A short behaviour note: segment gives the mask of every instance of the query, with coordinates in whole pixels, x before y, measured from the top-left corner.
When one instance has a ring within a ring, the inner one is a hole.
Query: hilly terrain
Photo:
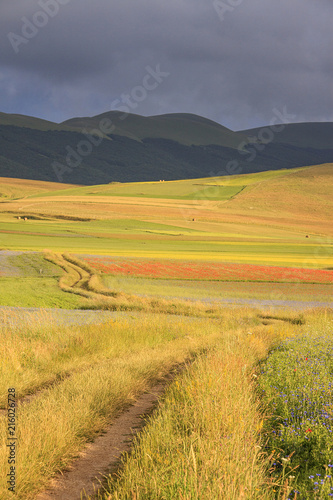
[[[174,181],[83,186],[44,183],[20,180],[12,197],[7,194],[0,204],[0,248],[8,250],[42,250],[46,248],[59,251],[154,258],[188,259],[224,262],[281,264],[311,267],[331,267],[331,238],[333,234],[331,224],[333,172],[331,163],[316,166],[233,176]],[[320,254],[314,253],[320,247]]]
[[[309,123],[297,123],[285,124],[281,130],[275,134],[272,143],[283,143],[302,148],[315,149],[332,149],[333,145],[333,123],[327,122],[313,122]],[[238,132],[250,138],[260,136],[261,128],[254,128]]]
[[[147,117],[132,114],[124,115],[116,110],[93,117],[74,118],[58,124],[28,116],[0,113],[0,176],[5,177],[85,185],[104,184],[112,182],[127,182],[190,179],[212,176],[243,174],[273,170],[287,169],[329,162],[333,162],[332,123],[288,124],[275,133],[264,128],[235,132],[219,124],[200,116],[179,113]]]
[[[10,178],[1,178],[0,185],[0,202],[6,200],[24,199],[29,196],[36,195],[40,195],[44,193],[49,193],[55,190],[59,190],[59,183],[46,182],[21,179]],[[62,189],[70,188],[74,188],[78,186],[72,185],[61,184]]]

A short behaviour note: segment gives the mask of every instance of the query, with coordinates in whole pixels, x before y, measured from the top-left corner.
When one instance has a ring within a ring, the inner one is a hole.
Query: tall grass
[[[260,433],[263,423],[261,403],[254,389],[256,377],[256,363],[266,356],[269,350],[279,339],[291,334],[293,326],[289,323],[279,322],[274,325],[252,327],[250,331],[243,328],[223,335],[215,348],[208,355],[198,358],[185,374],[180,375],[169,389],[156,415],[136,441],[133,453],[123,460],[123,469],[116,478],[111,476],[104,492],[99,492],[99,498],[105,500],[139,500],[178,499],[227,500],[250,499],[267,500],[274,497],[267,473],[269,462],[267,455],[263,453],[264,442]]]
[[[175,462],[180,450],[179,467],[188,467],[191,472],[184,476],[191,492],[199,491],[201,495],[220,494],[209,475],[216,479],[217,471],[227,469],[222,481],[226,492],[234,488],[232,477],[237,478],[235,491],[240,494],[243,483],[254,492],[262,480],[262,467],[257,465],[258,449],[254,448],[258,438],[259,421],[257,401],[251,392],[253,364],[264,355],[276,336],[289,335],[295,326],[290,322],[275,320],[269,325],[263,326],[259,311],[246,309],[220,310],[220,318],[210,320],[192,317],[146,314],[97,325],[82,327],[32,327],[28,330],[5,328],[0,332],[3,360],[0,373],[0,392],[4,400],[8,387],[15,387],[19,397],[29,393],[35,396],[28,402],[24,402],[18,406],[17,434],[19,447],[16,500],[30,500],[44,487],[55,473],[68,465],[87,442],[110,423],[118,412],[178,363],[204,352],[215,351],[197,363],[193,378],[189,372],[174,394],[172,425],[155,433],[156,446],[168,447],[167,456]],[[6,419],[3,412],[0,416],[0,498],[6,498],[7,449],[6,444]],[[166,477],[163,488],[174,487],[173,482]],[[194,469],[198,475],[197,480],[191,476]],[[239,462],[244,455],[247,461]]]
[[[264,400],[269,407],[270,418],[266,420],[264,431],[268,439],[267,450],[275,455],[272,466],[272,475],[277,485],[276,494],[278,498],[305,498],[324,499],[333,497],[333,436],[333,407],[332,403],[333,385],[332,377],[333,367],[332,353],[333,349],[333,312],[318,313],[315,322],[304,327],[300,336],[283,341],[268,357],[261,369],[260,386]]]
[[[24,328],[18,328],[10,325],[0,327],[0,356],[2,361],[0,365],[0,407],[4,408],[6,400],[7,387],[14,386],[20,397],[30,394],[43,387],[76,371],[81,370],[101,361],[114,358],[125,353],[129,353],[142,348],[154,348],[159,345],[168,344],[171,340],[182,339],[190,346],[192,340],[185,340],[186,333],[194,332],[195,338],[201,336],[204,343],[206,336],[200,333],[206,330],[205,322],[177,318],[169,319],[165,316],[153,315],[144,315],[126,319],[124,318],[111,319],[106,323],[97,325],[59,326],[53,322],[49,314],[40,312],[35,314],[31,313],[31,318]],[[227,316],[224,320],[217,320],[213,327],[217,329],[220,324],[228,325],[233,320]],[[11,323],[15,320],[11,316]]]
[[[226,329],[236,320],[227,314],[225,320],[207,321],[154,315],[147,315],[134,321],[121,320],[105,325],[96,325],[84,328],[19,331],[6,331],[3,337],[7,359],[0,378],[2,394],[6,394],[8,387],[15,387],[19,396],[25,392],[31,392],[45,382],[66,371],[70,371],[69,376],[38,393],[29,404],[19,405],[17,434],[19,446],[18,479],[15,499],[33,499],[36,492],[44,487],[54,474],[69,463],[87,441],[110,422],[118,412],[176,364],[214,345]],[[0,498],[6,498],[7,451],[6,446],[6,420],[3,414],[0,418],[0,471]],[[249,316],[249,322],[255,321],[255,313]]]

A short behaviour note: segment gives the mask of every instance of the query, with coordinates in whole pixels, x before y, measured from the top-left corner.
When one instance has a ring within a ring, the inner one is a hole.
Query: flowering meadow
[[[333,403],[332,399],[333,389],[333,333],[326,328],[326,331],[318,332],[316,336],[310,332],[303,336],[283,341],[268,357],[261,369],[258,386],[269,409],[264,429],[267,440],[267,452],[272,455],[272,476],[283,491],[283,498],[294,499],[324,499],[333,497]],[[332,329],[333,325],[326,324]]]
[[[129,259],[122,259],[105,256],[103,257],[97,256],[83,258],[90,266],[104,274],[154,278],[206,280],[237,281],[276,282],[330,283],[333,284],[333,271],[329,270],[309,269],[256,265],[238,264],[230,263],[190,262],[167,260]]]

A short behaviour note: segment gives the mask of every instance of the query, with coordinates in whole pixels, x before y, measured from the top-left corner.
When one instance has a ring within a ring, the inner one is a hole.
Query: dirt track
[[[80,454],[79,458],[73,462],[71,468],[60,475],[52,481],[48,490],[37,495],[36,500],[79,500],[95,493],[101,487],[103,479],[107,474],[115,473],[119,468],[121,455],[130,451],[133,439],[145,425],[148,417],[156,407],[159,399],[165,391],[168,385],[180,371],[184,368],[185,364],[177,366],[157,384],[151,389],[139,397],[136,402],[118,416],[106,431],[95,439],[93,443],[88,444]]]

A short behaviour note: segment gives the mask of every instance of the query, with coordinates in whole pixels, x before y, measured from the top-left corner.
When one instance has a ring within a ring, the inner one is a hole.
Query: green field
[[[291,415],[281,403],[281,395],[304,394],[304,376],[310,388],[318,374],[318,356],[327,357],[332,348],[331,333],[332,313],[326,304],[332,301],[333,283],[331,201],[332,173],[330,164],[307,168],[234,177],[167,182],[79,187],[4,181],[0,211],[0,306],[12,306],[0,310],[0,438],[0,497],[8,500],[7,471],[8,391],[18,396],[16,436],[19,443],[15,500],[31,500],[54,484],[53,480],[80,457],[85,446],[112,429],[115,418],[177,368],[183,370],[171,384],[144,432],[135,440],[132,456],[124,455],[118,475],[105,477],[110,469],[98,468],[106,480],[97,497],[134,500],[193,498],[225,500],[245,499],[266,500],[287,499],[298,490],[317,494],[316,482],[306,477],[306,467],[294,474],[291,458],[295,454],[295,465],[311,459],[311,474],[326,475],[320,492],[328,492],[331,436],[323,427],[320,403],[311,422],[307,420],[297,440],[280,441],[281,419]],[[166,275],[143,277],[108,274],[108,262],[119,263],[124,260],[152,273],[156,262]],[[329,374],[321,361],[321,382],[327,385],[326,423],[331,421]],[[206,268],[225,263],[223,280],[205,279]],[[253,307],[253,300],[270,301],[296,301],[301,313],[290,303],[282,309],[270,304]],[[306,272],[287,270],[280,282],[278,272],[263,265],[312,269]],[[241,282],[227,281],[231,270],[244,269]],[[95,270],[93,256],[104,256],[105,271]],[[57,311],[22,311],[20,307],[69,309]],[[247,299],[251,307],[240,307],[231,299]],[[93,324],[81,324],[85,314],[93,316]],[[290,358],[302,371],[290,373]],[[197,266],[199,279],[185,275]],[[320,401],[307,390],[309,404]],[[92,485],[86,471],[83,480],[86,488]],[[318,453],[324,435],[325,457]],[[223,306],[223,298],[231,301],[233,307]],[[132,425],[130,421],[125,430],[126,440]],[[322,308],[308,308],[322,302]]]
[[[107,286],[113,290],[120,292],[129,292],[134,294],[138,294],[142,293],[149,296],[171,297],[196,299],[201,300],[204,296],[213,299],[233,298],[248,299],[275,300],[285,300],[331,302],[333,294],[333,285],[325,285],[300,283],[292,285],[288,283],[266,283],[236,282],[204,281],[197,280],[188,282],[190,281],[167,279],[155,279],[130,277],[112,276],[105,275],[103,279]]]
[[[15,277],[0,273],[0,304],[7,306],[37,306],[73,309],[85,305],[86,298],[62,292],[58,286],[60,269],[45,262],[41,254],[46,248],[52,251],[121,257],[182,260],[201,262],[247,264],[322,269],[333,268],[332,224],[328,213],[331,202],[327,194],[332,184],[331,165],[319,166],[228,177],[151,183],[114,184],[84,187],[72,187],[29,181],[4,180],[2,190],[6,199],[0,204],[0,249],[36,252],[40,253],[14,257],[10,260],[16,271]],[[115,291],[149,296],[200,299],[204,297],[214,299],[228,298],[271,299],[329,302],[332,296],[331,285],[300,284],[291,286],[276,283],[266,284],[197,282],[193,283],[165,280],[142,279],[129,276],[125,278],[105,278],[105,283]],[[282,213],[268,206],[276,195]],[[292,204],[291,199],[297,199],[297,210],[284,208]],[[246,198],[250,198],[253,210],[248,210]]]
[[[0,248],[5,250],[38,251],[49,249],[53,251],[126,257],[188,260],[306,268],[329,269],[333,266],[333,237],[331,219],[332,201],[330,195],[333,183],[332,165],[318,166],[227,177],[164,182],[133,183],[127,184],[115,183],[101,186],[73,187],[28,181],[5,180],[3,190],[5,198],[0,205]]]
[[[0,300],[0,305],[14,307],[35,307],[48,308],[53,307],[57,308],[72,309],[78,308],[82,305],[83,300],[76,296],[71,296],[62,292],[59,288],[57,278],[21,278],[1,277]]]
[[[322,254],[316,255],[317,245],[288,245],[276,243],[266,244],[244,242],[240,243],[217,241],[209,241],[208,245],[206,241],[177,241],[173,240],[166,242],[161,239],[148,240],[143,237],[128,239],[86,236],[85,234],[69,236],[57,236],[57,232],[39,236],[28,234],[22,231],[18,234],[10,234],[10,245],[8,245],[8,235],[1,234],[0,247],[4,249],[39,251],[50,249],[54,251],[65,251],[75,253],[88,253],[121,256],[130,256],[160,258],[169,258],[185,260],[197,260],[221,262],[247,263],[296,267],[328,268],[331,264],[332,245],[320,245]]]
[[[221,281],[144,278],[132,276],[121,276],[103,275],[103,282],[107,287],[115,292],[121,292],[152,297],[200,300],[207,297],[212,301],[222,299],[296,300],[301,301],[330,302],[333,294],[333,284],[293,283],[273,283]],[[1,276],[0,305],[14,307],[36,307],[74,309],[87,306],[87,300],[83,297],[62,292],[57,284],[62,273],[60,268],[45,260],[42,253],[25,253],[8,258],[7,272],[11,268],[15,276]]]
[[[228,176],[224,178],[218,177],[212,177],[204,179],[194,179],[160,182],[148,182],[118,183],[118,182],[96,186],[88,186],[71,188],[62,190],[62,195],[67,196],[115,196],[156,198],[194,200],[198,199],[217,200],[226,200],[234,196],[247,186],[293,173],[304,170],[304,168],[297,168],[299,169],[270,171],[245,175]],[[58,192],[46,192],[38,195],[38,197],[42,197],[57,196]]]

